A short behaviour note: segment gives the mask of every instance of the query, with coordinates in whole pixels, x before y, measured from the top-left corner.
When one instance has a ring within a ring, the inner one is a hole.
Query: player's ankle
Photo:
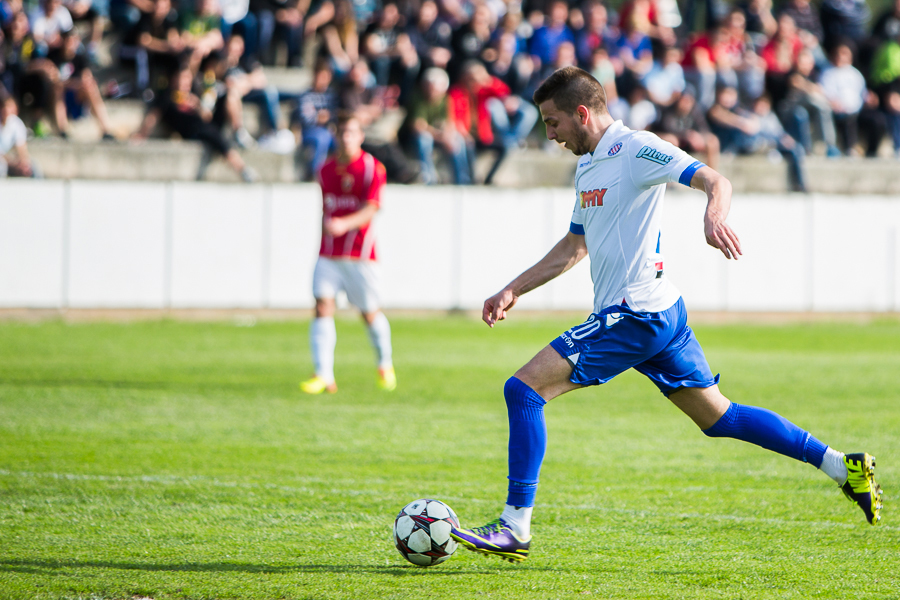
[[[522,541],[528,540],[531,536],[530,529],[530,525],[533,509],[533,507],[516,507],[506,504],[500,518],[510,529],[517,538]]]
[[[848,472],[847,467],[844,461],[844,453],[835,450],[829,446],[826,450],[820,469],[824,473],[834,480],[838,485],[842,485],[848,480]]]

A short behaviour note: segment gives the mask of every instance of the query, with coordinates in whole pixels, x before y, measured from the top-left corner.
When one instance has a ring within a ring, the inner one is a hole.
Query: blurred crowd
[[[606,88],[610,113],[633,129],[648,129],[716,166],[721,153],[767,153],[787,160],[793,189],[805,190],[803,163],[805,155],[876,156],[886,137],[900,159],[900,0],[873,13],[864,0],[786,0],[774,7],[771,0],[681,0],[627,0],[609,3],[591,0],[0,0],[0,170],[11,175],[35,175],[26,147],[29,127],[34,136],[68,136],[69,120],[92,113],[104,139],[114,140],[106,102],[126,94],[145,100],[148,112],[134,138],[171,134],[203,142],[209,156],[221,155],[246,181],[255,178],[236,149],[254,147],[297,156],[299,178],[310,179],[334,147],[334,124],[340,111],[354,111],[372,131],[365,148],[385,164],[391,181],[472,184],[474,157],[489,152],[491,165],[483,182],[489,183],[506,156],[528,145],[548,148],[531,95],[549,72],[575,64],[592,73]],[[312,81],[303,93],[285,93],[267,80],[265,66],[302,67]],[[105,80],[99,75],[110,70],[98,53],[106,39],[112,49],[113,68],[127,69],[131,77]],[[250,132],[244,123],[246,102],[259,106],[259,125]],[[391,115],[401,115],[386,135],[376,133]]]

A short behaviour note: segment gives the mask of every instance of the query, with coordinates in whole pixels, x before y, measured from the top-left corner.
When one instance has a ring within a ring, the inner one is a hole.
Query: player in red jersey
[[[375,243],[372,220],[380,207],[381,193],[386,181],[385,168],[377,159],[362,150],[364,136],[359,119],[351,115],[339,118],[337,131],[338,153],[325,162],[318,175],[323,197],[323,220],[321,246],[313,278],[313,291],[316,301],[316,317],[310,327],[310,340],[316,375],[300,384],[301,391],[312,394],[337,392],[333,369],[336,334],[334,319],[336,293],[343,290],[352,304],[359,308],[368,327],[369,336],[378,356],[378,387],[390,391],[396,388],[396,378],[392,364],[391,332],[389,322],[380,309]]]

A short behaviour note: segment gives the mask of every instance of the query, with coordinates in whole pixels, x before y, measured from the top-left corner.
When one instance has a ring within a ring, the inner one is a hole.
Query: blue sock
[[[546,401],[530,387],[515,377],[511,377],[506,383],[504,391],[508,412],[509,428],[509,443],[508,447],[509,481],[507,504],[519,507],[530,507],[534,505],[539,473],[546,449],[546,427],[543,410]]]
[[[710,437],[729,437],[751,443],[803,462],[808,462],[818,468],[821,466],[827,446],[807,432],[772,411],[762,408],[732,403],[730,407],[712,427],[702,432]]]

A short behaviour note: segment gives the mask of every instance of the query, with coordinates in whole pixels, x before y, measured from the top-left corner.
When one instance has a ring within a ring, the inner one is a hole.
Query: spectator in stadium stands
[[[823,90],[831,106],[838,135],[840,148],[846,154],[858,155],[856,148],[858,137],[858,115],[862,109],[867,95],[867,89],[864,77],[853,65],[853,52],[848,43],[840,42],[832,49],[831,58],[833,67],[823,72],[820,79]]]
[[[420,89],[413,97],[405,120],[400,130],[401,141],[413,152],[420,162],[420,174],[424,184],[431,185],[438,183],[438,176],[433,157],[435,146],[449,157],[452,165],[454,182],[459,185],[467,185],[472,183],[470,159],[466,138],[449,122],[447,93],[449,86],[449,76],[441,69],[433,67],[423,73]]]
[[[54,86],[59,90],[55,95],[56,103],[57,126],[61,134],[66,134],[68,130],[68,117],[79,118],[82,113],[82,104],[87,103],[99,126],[102,140],[115,140],[111,132],[111,125],[105,104],[98,85],[89,66],[89,59],[80,38],[73,28],[61,34],[62,45],[52,50],[47,57],[54,67],[46,67]]]
[[[739,9],[731,9],[728,14],[725,21],[725,29],[727,33],[722,49],[722,61],[718,70],[718,83],[738,88],[740,98],[744,104],[749,105],[765,92],[765,83],[766,63],[756,52],[752,38],[746,29],[746,15]]]
[[[715,102],[717,74],[719,65],[723,64],[726,56],[724,45],[728,39],[728,30],[723,26],[719,25],[705,32],[693,36],[687,43],[684,59],[682,63],[686,81],[696,89],[698,103],[704,110],[708,110]]]
[[[250,0],[250,10],[257,16],[259,31],[259,46],[260,58],[265,65],[274,65],[277,57],[277,46],[284,41],[286,48],[288,66],[299,66],[302,61],[302,48],[304,32],[304,22],[308,14],[318,8],[318,2],[313,7],[311,0]]]
[[[32,12],[29,18],[31,25],[31,31],[35,46],[35,56],[46,57],[51,50],[57,49],[62,46],[62,34],[71,30],[73,26],[72,18],[69,12],[62,4],[61,0],[41,0],[39,7]]]
[[[258,106],[260,110],[260,127],[258,132],[262,146],[263,139],[267,140],[273,136],[285,137],[288,132],[284,130],[280,109],[280,95],[276,87],[268,82],[262,66],[245,52],[243,38],[235,33],[227,42],[223,65],[224,69],[223,81],[227,90],[236,100],[235,110],[242,110],[242,103],[247,102]],[[246,142],[249,133],[240,133]]]
[[[646,11],[639,8],[643,4],[649,4],[649,0],[635,0],[634,8],[627,14],[627,20],[622,21],[620,35],[616,42],[616,52],[625,69],[624,76],[620,78],[620,84],[627,89],[631,84],[642,81],[653,66],[653,59],[652,44],[648,34],[651,27]]]
[[[891,6],[882,13],[878,18],[872,30],[872,36],[876,38],[879,43],[896,37],[897,33],[900,32],[900,0],[894,0]]]
[[[172,7],[171,0],[155,0],[152,13],[142,14],[140,20],[130,33],[125,36],[120,53],[123,58],[134,58],[136,65],[136,83],[139,90],[143,91],[149,87],[160,88],[168,87],[168,75],[178,69],[180,57],[186,47],[178,27],[178,14]],[[151,81],[152,76],[163,85],[158,85]]]
[[[706,164],[716,170],[718,166],[720,153],[719,140],[711,131],[705,115],[696,100],[693,90],[688,87],[673,104],[664,108],[653,130],[658,136],[690,153],[702,153],[706,155]]]
[[[840,156],[841,152],[837,147],[834,122],[830,104],[823,89],[815,80],[815,59],[811,50],[803,49],[798,56],[795,67],[788,75],[786,82],[786,95],[777,107],[777,111],[788,132],[802,145],[807,155],[812,153],[812,124],[826,145],[826,153],[828,157]]]
[[[170,88],[167,93],[161,93],[146,114],[138,131],[133,137],[137,140],[146,139],[160,121],[186,140],[201,141],[204,146],[204,155],[197,176],[197,180],[204,179],[209,162],[208,158],[211,153],[220,154],[231,168],[246,182],[253,182],[256,178],[255,173],[247,167],[239,153],[230,144],[223,134],[220,127],[213,123],[213,114],[192,90],[194,74],[188,67],[183,67],[172,76]]]
[[[615,44],[619,36],[618,30],[610,26],[608,18],[608,11],[605,5],[596,0],[589,0],[584,7],[585,26],[575,33],[576,41],[576,47],[579,63],[582,68],[590,72],[593,64],[593,55],[598,48],[602,47],[609,51]]]
[[[431,67],[447,68],[452,57],[451,47],[453,31],[452,27],[439,13],[439,9],[435,0],[426,0],[421,4],[416,20],[406,30],[411,42],[422,60],[424,70]]]
[[[658,114],[656,107],[649,98],[646,88],[638,83],[632,85],[628,97],[629,110],[623,120],[625,125],[631,129],[636,130],[647,130],[657,119]]]
[[[529,50],[535,61],[536,67],[542,78],[550,74],[553,70],[553,64],[556,58],[556,51],[562,42],[576,43],[574,34],[567,24],[570,9],[564,0],[554,0],[550,2],[546,14],[545,23],[534,31],[529,44]]]
[[[798,55],[804,47],[791,16],[787,14],[783,14],[778,17],[776,33],[768,43],[763,47],[761,54],[766,66],[766,88],[776,103],[780,102],[785,96],[787,89],[787,76],[795,68]]]
[[[755,46],[761,47],[765,44],[767,40],[774,36],[777,30],[777,22],[772,12],[772,0],[748,0],[739,3],[739,7],[744,13],[746,17],[746,30],[754,41]]]
[[[26,15],[20,11],[11,16],[9,24],[4,30],[0,30],[0,73],[0,82],[11,95],[16,98],[22,98],[24,94],[23,85],[23,80],[31,62],[34,48],[33,40],[30,35],[30,26]]]
[[[616,74],[615,66],[605,47],[598,47],[594,52],[591,73],[603,87],[607,97],[607,108],[615,120],[623,120],[628,116],[629,107],[627,101],[619,96],[615,80]],[[556,143],[548,141],[543,147],[552,151],[558,148]]]
[[[491,11],[486,5],[480,4],[475,7],[470,21],[464,24],[454,32],[451,41],[452,57],[447,67],[452,81],[458,81],[462,74],[462,66],[472,60],[483,60],[483,54],[491,42],[493,17]]]
[[[85,22],[89,23],[89,32],[85,40],[85,44],[88,56],[92,63],[96,63],[96,54],[103,36],[104,28],[104,18],[97,9],[93,6],[93,0],[63,0],[63,4],[70,14],[73,23],[81,23]]]
[[[669,106],[676,101],[686,86],[683,69],[681,65],[683,54],[679,48],[673,46],[662,49],[663,56],[662,61],[655,61],[651,69],[643,79],[643,84],[646,89],[650,99],[653,103],[661,107]]]
[[[224,40],[228,40],[234,34],[240,35],[243,41],[244,52],[249,60],[258,60],[259,45],[259,24],[256,15],[250,11],[250,0],[219,0],[221,15],[221,29]]]
[[[449,89],[449,119],[468,140],[474,141],[477,149],[489,149],[496,152],[497,156],[485,179],[485,184],[489,184],[509,150],[522,146],[538,117],[537,108],[531,103],[511,94],[508,86],[496,77],[490,75],[481,62],[471,61],[463,66],[461,80]]]
[[[673,28],[681,24],[681,17],[676,3],[669,0],[626,0],[619,9],[619,22],[621,26],[635,19],[639,22],[647,23],[646,34],[655,41],[658,45],[663,47],[674,46],[677,40]]]
[[[301,180],[312,180],[334,147],[334,124],[337,116],[338,100],[336,93],[331,89],[333,74],[328,60],[318,59],[314,71],[312,88],[299,96],[296,108],[291,115],[291,127],[299,137],[298,154],[298,165],[301,170]]]
[[[192,70],[197,71],[202,61],[213,52],[220,50],[224,47],[224,41],[220,27],[221,19],[216,0],[187,0],[189,6],[179,13],[181,24],[182,40],[186,48],[190,50],[189,66]]]
[[[524,97],[529,97],[534,88],[537,84],[534,80],[534,64],[525,47],[524,39],[520,38],[515,31],[510,28],[505,28],[498,31],[485,55],[488,60],[488,69],[490,74],[500,79],[510,87],[512,93]],[[506,23],[508,27],[511,23],[520,22],[522,16],[518,13],[507,13],[503,18],[502,23]]]
[[[722,86],[717,91],[716,102],[709,112],[708,117],[711,128],[719,139],[722,152],[744,155],[777,150],[788,162],[788,178],[790,190],[806,192],[804,172],[804,153],[802,147],[787,134],[772,111],[769,98],[765,95],[756,100],[752,112],[738,106],[738,91],[734,87]]]
[[[824,42],[824,30],[818,12],[811,4],[810,0],[787,0],[781,12],[790,16],[794,21],[798,29],[809,33],[814,36],[819,45]]]
[[[136,26],[140,19],[142,14],[149,14],[153,12],[154,0],[109,0],[109,14],[110,20],[114,27],[121,33],[127,35],[132,28]]]
[[[11,177],[35,177],[35,171],[27,147],[27,132],[24,124],[17,114],[17,107],[15,99],[8,95],[0,95],[0,178]]]
[[[859,132],[865,143],[865,157],[870,158],[877,157],[879,149],[887,131],[887,116],[880,108],[880,100],[878,94],[868,89],[863,107],[857,118]],[[895,158],[900,158],[900,154],[894,151]]]
[[[348,73],[350,69],[359,59],[359,40],[358,27],[353,2],[349,0],[334,0],[334,18],[319,30],[325,51],[330,59],[334,73],[342,75]]]
[[[23,7],[22,0],[0,0],[0,29],[5,29],[11,22],[13,17],[16,13],[23,12]]]
[[[392,78],[392,69],[397,60],[397,38],[403,31],[400,25],[401,16],[396,2],[386,2],[383,7],[376,21],[369,25],[362,36],[362,45],[363,53],[373,74],[375,75],[378,85],[388,86]]]
[[[871,16],[866,0],[822,0],[820,8],[820,17],[825,34],[824,49],[831,51],[837,43],[843,40],[850,39],[858,46],[862,44],[867,36],[867,26]]]
[[[241,148],[249,148],[254,147],[256,142],[244,125],[242,99],[242,94],[245,88],[240,85],[229,85],[226,81],[228,66],[226,59],[220,52],[213,52],[203,60],[198,78],[199,96],[204,109],[212,113],[211,122],[221,130],[227,123],[233,136],[235,143]]]
[[[873,59],[871,70],[871,79],[879,96],[880,104],[886,119],[887,126],[891,133],[895,157],[900,158],[900,19],[889,26],[888,30],[893,30],[894,35],[879,47]]]

